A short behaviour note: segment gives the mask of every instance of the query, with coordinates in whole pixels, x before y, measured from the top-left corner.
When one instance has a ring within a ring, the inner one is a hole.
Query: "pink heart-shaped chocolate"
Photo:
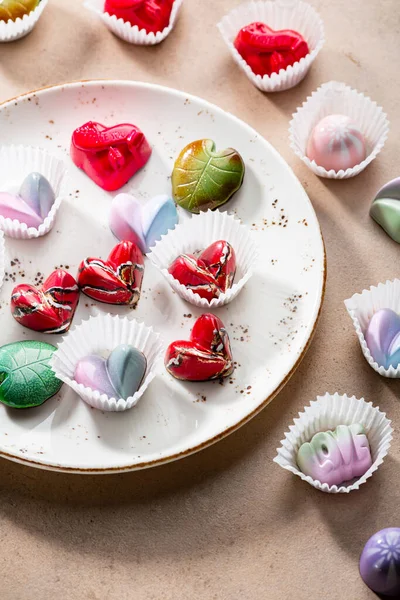
[[[55,194],[49,182],[44,176],[39,173],[30,173],[23,182],[17,195],[6,192],[0,192],[0,215],[11,220],[16,220],[20,223],[24,223],[29,227],[38,228],[43,222],[49,213],[55,201]]]

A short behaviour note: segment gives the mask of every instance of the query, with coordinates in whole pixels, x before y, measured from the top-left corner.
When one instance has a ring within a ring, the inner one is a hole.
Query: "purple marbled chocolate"
[[[365,335],[365,339],[372,356],[377,363],[387,369],[391,366],[395,368],[400,364],[400,317],[397,313],[390,309],[381,309],[373,315],[368,325]]]
[[[363,580],[368,587],[375,592],[390,597],[400,597],[400,528],[392,528],[384,529],[376,533],[369,539],[364,548],[360,558],[360,573]]]

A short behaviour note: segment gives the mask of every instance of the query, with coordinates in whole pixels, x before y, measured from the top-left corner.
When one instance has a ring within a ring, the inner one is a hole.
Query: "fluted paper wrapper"
[[[4,235],[2,231],[0,229],[0,290],[1,288],[4,280],[5,270],[5,252]]]
[[[210,210],[193,216],[190,220],[176,226],[174,230],[170,231],[155,244],[147,255],[155,267],[159,269],[170,285],[183,299],[192,304],[204,309],[216,308],[229,303],[239,294],[243,287],[252,275],[258,256],[258,250],[251,231],[236,218],[226,212],[214,211]],[[235,252],[237,267],[234,285],[217,298],[213,298],[210,302],[187,288],[177,280],[168,272],[168,268],[179,255],[187,253],[196,255],[217,240],[224,240],[230,243]]]
[[[22,19],[18,18],[14,21],[10,20],[6,22],[4,21],[0,21],[0,42],[9,42],[14,41],[23,37],[30,33],[35,26],[43,12],[49,0],[41,0],[38,6],[29,14],[24,15]]]
[[[344,302],[348,312],[352,320],[364,357],[373,369],[382,376],[390,378],[400,378],[400,365],[395,368],[391,366],[387,369],[377,363],[372,356],[365,339],[365,334],[369,323],[372,317],[378,310],[386,308],[391,309],[400,315],[400,280],[396,279],[385,283],[379,283],[378,286],[372,286],[367,290],[355,294]]]
[[[171,12],[169,25],[161,31],[155,33],[151,32],[147,33],[145,29],[139,29],[137,25],[133,26],[130,23],[118,18],[114,15],[110,15],[104,11],[104,0],[86,0],[84,6],[99,16],[109,30],[118,37],[131,44],[138,45],[155,45],[161,42],[167,37],[174,27],[178,14],[180,8],[184,0],[175,0]]]
[[[53,226],[62,201],[66,196],[66,169],[63,162],[40,148],[20,146],[4,146],[0,151],[0,192],[11,191],[16,194],[27,175],[33,172],[37,172],[47,178],[55,193],[56,199],[48,215],[38,228],[29,227],[24,223],[0,216],[0,228],[7,236],[20,239],[29,239],[41,237],[49,232]]]
[[[219,30],[235,61],[254,85],[264,92],[273,92],[282,91],[293,87],[299,83],[305,76],[324,44],[324,28],[322,20],[314,9],[307,3],[296,0],[277,0],[273,1],[262,1],[246,3],[228,13],[218,24]],[[264,23],[274,30],[290,29],[299,32],[307,42],[310,52],[299,61],[277,73],[261,76],[254,73],[251,68],[235,48],[234,41],[240,29],[256,21]]]
[[[154,331],[152,327],[148,327],[132,318],[116,316],[109,314],[98,314],[84,321],[64,337],[52,359],[52,368],[57,377],[71,387],[86,403],[95,408],[105,411],[125,411],[135,406],[146,390],[155,376],[158,361],[162,354],[163,348],[159,334]],[[110,398],[106,395],[77,383],[74,379],[75,370],[79,360],[91,354],[97,354],[106,359],[116,347],[122,344],[130,345],[140,350],[147,358],[147,370],[141,386],[134,395],[126,399],[118,398]]]
[[[344,179],[353,177],[363,171],[376,157],[382,149],[387,138],[389,129],[389,123],[387,116],[379,106],[368,97],[341,82],[331,81],[322,85],[308,97],[306,101],[296,110],[290,123],[289,132],[290,146],[298,157],[317,175],[321,177],[336,179]],[[365,137],[367,146],[367,157],[359,164],[349,169],[336,171],[332,169],[328,171],[323,167],[317,165],[315,161],[311,161],[306,155],[307,142],[316,124],[325,117],[333,114],[339,114],[349,116],[357,125]]]
[[[277,450],[278,454],[273,460],[283,468],[293,473],[317,489],[330,493],[348,493],[357,489],[370,478],[382,463],[389,450],[393,431],[391,424],[384,413],[363,399],[357,399],[353,396],[326,393],[324,396],[318,396],[316,400],[311,402],[294,421],[294,425],[289,426],[289,431],[285,433],[285,439],[281,441],[281,445]],[[320,482],[311,478],[300,471],[296,462],[298,450],[303,443],[309,442],[316,433],[335,429],[339,425],[350,425],[354,423],[359,423],[363,425],[369,442],[373,465],[359,478],[355,481],[338,486]]]

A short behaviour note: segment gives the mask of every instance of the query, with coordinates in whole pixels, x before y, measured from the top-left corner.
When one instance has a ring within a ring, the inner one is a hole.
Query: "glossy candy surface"
[[[210,301],[214,298],[218,298],[220,294],[226,292],[233,284],[236,271],[236,259],[234,250],[230,244],[224,240],[220,240],[215,242],[201,252],[197,259],[194,255],[188,254],[180,255],[170,266],[168,270],[171,275],[186,287],[201,297]]]
[[[43,222],[48,215],[55,201],[55,194],[48,180],[43,175],[34,172],[28,175],[23,182],[18,193],[14,194],[6,192],[0,192],[0,215],[6,218],[24,223],[29,227],[38,228]]]
[[[165,355],[165,366],[168,372],[177,379],[192,381],[201,381],[215,379],[229,376],[234,370],[232,354],[228,334],[221,320],[213,314],[207,313],[197,319],[193,327],[189,341],[179,340],[170,344]]]
[[[77,283],[71,274],[61,269],[58,269],[51,273],[41,287],[37,287],[27,284],[17,285],[13,290],[11,298],[11,311],[14,317],[20,324],[33,330],[45,333],[64,333],[69,329],[79,300],[79,289]]]
[[[360,574],[365,584],[373,591],[386,597],[400,597],[400,528],[394,527],[390,527],[382,530],[373,535],[367,542],[362,552],[360,559]]]
[[[115,15],[118,19],[120,18],[134,26],[138,26],[139,30],[144,29],[148,33],[161,31],[169,25],[170,17],[174,0],[105,0],[104,11],[111,15]]]
[[[370,209],[370,215],[386,232],[394,241],[400,243],[400,177],[399,177],[390,181],[381,188],[377,193]]]
[[[151,154],[151,148],[144,135],[139,128],[131,124],[120,124],[108,128],[98,123],[90,121],[73,131],[70,154],[72,159],[76,166],[82,169],[97,185],[108,191],[114,191],[125,185],[134,174],[146,164]]]
[[[157,196],[142,205],[134,196],[127,194],[118,194],[112,201],[109,219],[110,229],[117,238],[121,240],[128,240],[136,244],[145,253],[165,234],[176,226],[178,222],[178,216],[175,204],[171,198],[166,195]]]
[[[369,443],[362,424],[355,423],[350,425],[340,425],[333,431],[320,432],[314,435],[310,442],[303,443],[299,450],[297,456],[297,464],[302,472],[316,480],[329,485],[339,485],[356,477],[362,476],[371,466],[372,462]]]
[[[133,347],[128,345],[120,345],[113,350],[107,360],[97,355],[90,355],[81,359],[76,366],[74,377],[75,381],[85,386],[98,391],[102,394],[106,394],[109,398],[126,399],[133,395],[140,387],[146,372],[147,362],[145,355],[140,351]]]
[[[367,152],[365,139],[363,134],[356,124],[348,116],[344,115],[333,114],[325,117],[316,124],[308,140],[306,154],[309,159],[328,171],[333,169],[336,173],[341,170],[346,170],[359,164],[366,158]]]
[[[183,208],[193,213],[214,209],[226,203],[231,197],[242,185],[245,169],[243,159],[237,151],[231,148],[215,152],[215,143],[209,139],[195,141],[187,145],[181,152],[175,162],[172,174],[172,187],[174,200]]]
[[[290,65],[292,65],[308,54],[309,50],[307,43],[302,36],[298,32],[291,30],[283,30],[275,31],[266,24],[259,22],[254,22],[241,29],[236,36],[234,43],[235,48],[250,67],[255,74],[262,76],[277,73],[282,69],[286,69]]]
[[[29,14],[31,12],[37,7],[41,0],[1,0],[0,5],[0,21],[6,21],[10,20],[14,21],[18,18],[22,19],[25,14]]]
[[[372,316],[365,333],[365,339],[372,356],[377,363],[387,369],[391,366],[395,368],[400,364],[400,317],[397,313],[390,309],[381,309]]]
[[[55,375],[51,369],[50,362],[56,347],[47,343],[36,341],[21,341],[6,345],[0,348],[0,402],[14,408],[28,408],[41,405],[60,390],[62,383]]]
[[[98,301],[111,304],[136,305],[139,300],[144,270],[144,262],[142,253],[136,245],[129,241],[123,241],[114,247],[107,260],[96,258],[88,258],[80,263],[78,274],[78,284],[81,290],[88,296]]]

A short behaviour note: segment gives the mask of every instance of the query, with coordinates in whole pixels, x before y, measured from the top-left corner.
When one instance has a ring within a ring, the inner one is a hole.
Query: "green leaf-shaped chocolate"
[[[14,408],[26,408],[39,406],[59,391],[63,382],[57,379],[50,366],[50,360],[57,348],[47,343],[36,341],[21,341],[0,347],[0,402]]]
[[[182,150],[175,163],[172,175],[173,196],[177,204],[193,213],[214,209],[226,203],[230,198],[242,185],[245,169],[244,163],[239,153],[231,147],[215,153],[215,143],[207,138],[190,143]]]

